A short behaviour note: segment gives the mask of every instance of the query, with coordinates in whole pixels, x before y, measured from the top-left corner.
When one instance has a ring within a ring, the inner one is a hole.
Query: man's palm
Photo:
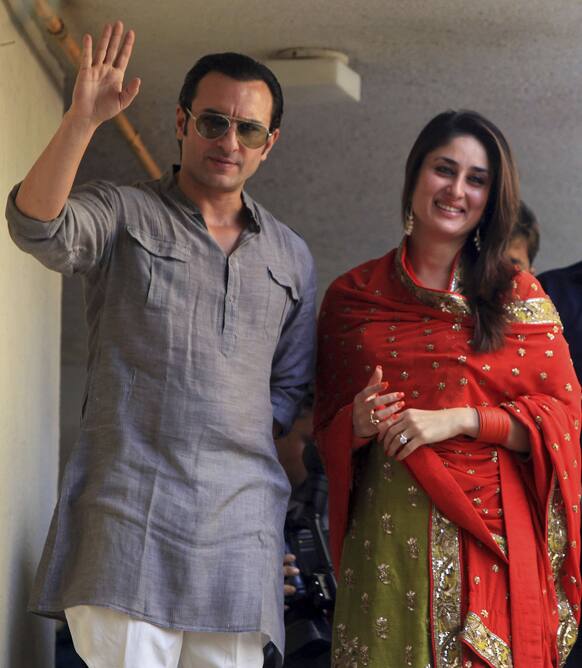
[[[132,31],[127,32],[122,43],[123,25],[118,20],[112,29],[108,24],[104,29],[93,57],[92,50],[92,41],[89,35],[84,36],[82,59],[73,94],[72,110],[80,117],[85,118],[98,125],[112,118],[130,105],[139,90],[139,79],[133,79],[127,87],[123,88],[123,80],[134,42],[134,35]]]

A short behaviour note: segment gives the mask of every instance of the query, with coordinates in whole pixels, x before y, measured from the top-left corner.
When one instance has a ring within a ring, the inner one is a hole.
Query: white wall
[[[40,619],[25,611],[36,565],[41,553],[56,496],[57,483],[60,344],[60,313],[61,279],[18,250],[10,241],[3,215],[0,225],[0,666],[14,668],[49,668],[53,666],[54,646],[54,622]],[[55,88],[10,20],[4,4],[0,2],[0,192],[3,210],[5,198],[13,184],[22,178],[56,127],[62,114],[62,96]]]

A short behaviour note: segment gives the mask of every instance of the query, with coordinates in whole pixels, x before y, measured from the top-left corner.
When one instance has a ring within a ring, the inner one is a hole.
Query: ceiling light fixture
[[[331,49],[298,47],[285,49],[275,53],[272,59],[264,62],[272,70],[279,80],[288,99],[301,103],[310,104],[322,102],[343,100],[347,97],[358,102],[361,98],[361,77],[348,66],[349,58],[345,53]]]

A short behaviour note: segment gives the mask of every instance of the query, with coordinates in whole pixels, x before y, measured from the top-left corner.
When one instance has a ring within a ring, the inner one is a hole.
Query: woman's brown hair
[[[474,111],[463,110],[443,112],[432,119],[423,129],[415,142],[407,159],[402,197],[402,212],[403,222],[410,205],[420,169],[427,154],[444,145],[459,136],[472,136],[480,142],[487,153],[491,175],[490,192],[483,216],[478,225],[481,247],[479,252],[476,247],[473,234],[469,235],[463,249],[463,260],[465,268],[463,291],[468,300],[474,319],[475,324],[472,346],[476,351],[490,351],[502,347],[507,320],[504,307],[514,270],[504,256],[512,228],[516,220],[520,201],[518,172],[509,145],[501,132],[493,123]]]

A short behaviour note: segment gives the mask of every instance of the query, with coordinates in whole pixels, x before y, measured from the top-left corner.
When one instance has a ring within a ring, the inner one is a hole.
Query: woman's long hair
[[[472,136],[480,142],[487,153],[491,175],[491,185],[488,199],[482,219],[478,225],[481,247],[480,253],[473,241],[473,234],[469,235],[463,249],[463,260],[466,268],[463,288],[473,314],[475,325],[472,346],[476,351],[490,351],[502,347],[506,320],[504,306],[511,283],[514,270],[506,259],[505,254],[512,228],[517,218],[520,199],[518,173],[509,145],[501,132],[493,123],[474,111],[445,111],[431,120],[420,133],[412,148],[407,160],[402,198],[402,215],[403,221],[410,206],[420,170],[427,154],[461,136]]]

